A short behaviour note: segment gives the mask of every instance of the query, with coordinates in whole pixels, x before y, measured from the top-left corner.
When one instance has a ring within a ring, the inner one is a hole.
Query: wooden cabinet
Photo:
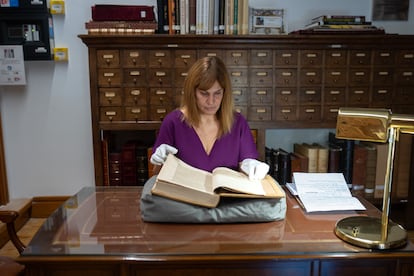
[[[273,128],[335,128],[337,110],[341,107],[378,107],[391,108],[394,113],[414,113],[414,35],[288,35],[280,36],[182,35],[79,35],[83,42],[89,47],[90,88],[96,185],[104,185],[104,167],[101,140],[105,132],[138,131],[156,131],[165,115],[179,105],[182,85],[187,71],[195,60],[203,56],[213,55],[221,57],[226,64],[231,77],[236,109],[247,117],[251,128],[256,129],[258,148],[262,159],[264,158],[265,130]]]

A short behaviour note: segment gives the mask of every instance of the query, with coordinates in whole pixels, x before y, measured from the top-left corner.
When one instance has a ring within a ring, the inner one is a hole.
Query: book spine
[[[367,162],[367,152],[368,154],[366,147],[363,146],[356,143],[354,147],[353,162],[352,187],[352,190],[354,194],[362,195],[363,196],[364,194],[366,182]]]
[[[196,20],[197,14],[197,10],[196,6],[197,0],[188,0],[189,6],[188,10],[189,14],[188,19],[189,17],[189,33],[191,34],[195,34],[196,32],[196,25],[197,21]]]
[[[218,34],[224,34],[225,32],[225,20],[226,8],[226,4],[225,0],[219,0],[219,9],[218,7],[219,12],[219,16],[218,25],[219,23],[218,30]]]

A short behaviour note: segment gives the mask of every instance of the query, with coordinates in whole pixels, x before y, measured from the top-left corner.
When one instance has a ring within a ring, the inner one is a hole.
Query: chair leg
[[[23,252],[26,247],[22,242],[17,235],[17,232],[16,232],[14,223],[18,216],[19,216],[18,212],[14,211],[3,210],[5,211],[0,211],[0,221],[1,221],[6,224],[9,237],[11,241],[21,255],[22,251]]]

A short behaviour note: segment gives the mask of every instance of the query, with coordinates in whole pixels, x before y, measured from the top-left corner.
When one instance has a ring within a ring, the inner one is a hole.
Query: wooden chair
[[[17,235],[14,223],[19,215],[17,211],[11,211],[5,210],[0,212],[0,221],[6,224],[8,234],[11,241],[18,251],[20,253],[22,253],[26,246],[22,242]],[[5,276],[9,276],[24,275],[24,271],[25,267],[21,264],[17,262],[12,258],[4,256],[0,256],[0,269],[1,275]]]

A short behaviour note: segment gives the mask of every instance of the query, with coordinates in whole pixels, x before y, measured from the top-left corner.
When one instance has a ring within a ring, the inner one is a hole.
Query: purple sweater
[[[235,113],[234,122],[231,132],[222,137],[216,141],[209,155],[205,151],[201,142],[195,130],[182,120],[182,112],[177,109],[168,114],[164,119],[158,133],[153,149],[154,151],[160,144],[168,144],[178,149],[176,156],[185,162],[192,166],[211,172],[214,168],[222,166],[237,170],[241,161],[247,158],[258,159],[258,153],[248,124],[244,117],[239,113]]]

